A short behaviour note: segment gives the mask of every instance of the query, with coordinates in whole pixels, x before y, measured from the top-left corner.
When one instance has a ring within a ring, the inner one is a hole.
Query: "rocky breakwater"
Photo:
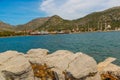
[[[41,78],[43,80],[47,80],[49,78],[51,80],[101,80],[97,70],[97,65],[95,60],[91,57],[87,55],[80,52],[76,53],[73,53],[69,51],[65,50],[59,50],[51,54],[48,54],[48,50],[44,49],[31,49],[33,50],[29,50],[25,56],[27,60],[29,60],[33,65],[34,74],[36,74],[38,78]],[[43,67],[45,70],[42,71],[41,68]],[[40,71],[35,71],[35,69],[37,69]],[[40,70],[39,68],[40,66]]]
[[[108,64],[111,62],[111,58],[109,63],[109,59],[107,63],[103,64],[104,62],[97,65],[96,61],[91,57],[87,55],[80,52],[76,53],[71,52],[66,50],[59,50],[51,54],[47,54],[50,52],[48,50],[44,49],[31,49],[25,54],[14,51],[9,51],[2,53],[0,53],[0,80],[101,80],[100,74],[101,75],[105,74],[105,70],[107,70]],[[110,65],[115,67],[117,67],[113,64]],[[106,64],[107,64],[107,66],[102,66]],[[103,80],[107,80],[105,77]],[[109,67],[109,71],[111,71],[110,69]],[[116,80],[118,79],[113,79]],[[116,70],[118,70],[117,68]],[[111,78],[110,80],[112,80]]]

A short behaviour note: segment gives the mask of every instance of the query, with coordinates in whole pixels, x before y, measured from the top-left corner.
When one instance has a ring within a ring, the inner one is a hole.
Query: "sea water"
[[[3,52],[9,50],[14,50],[25,53],[29,50],[32,49],[40,48],[47,49],[51,52],[49,53],[55,52],[57,50],[69,50],[73,52],[82,52],[91,56],[98,62],[102,61],[106,58],[109,57],[113,57],[117,58],[116,64],[120,64],[120,32],[118,31],[116,32],[92,32],[88,33],[70,34],[64,34],[48,35],[30,36],[20,36],[14,37],[0,38],[0,52]]]

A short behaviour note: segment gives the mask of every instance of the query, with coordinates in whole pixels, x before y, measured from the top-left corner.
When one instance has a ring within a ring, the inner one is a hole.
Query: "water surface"
[[[26,53],[29,49],[36,48],[43,48],[47,49],[51,52],[53,52],[57,50],[69,50],[75,52],[83,52],[95,58],[98,62],[103,60],[108,57],[114,57],[119,59],[115,62],[118,64],[120,64],[120,32],[91,32],[93,33],[89,33],[71,34],[65,34],[49,35],[31,36],[24,36],[16,37],[0,38],[0,52],[3,52],[9,50],[16,50],[20,52]]]

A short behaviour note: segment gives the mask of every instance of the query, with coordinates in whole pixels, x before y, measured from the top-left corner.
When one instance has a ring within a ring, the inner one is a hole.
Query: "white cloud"
[[[46,12],[48,16],[54,15],[58,15],[65,19],[74,19],[82,17],[92,12],[103,10],[108,9],[106,8],[110,8],[116,6],[120,6],[120,0],[44,0],[40,6],[40,10]]]

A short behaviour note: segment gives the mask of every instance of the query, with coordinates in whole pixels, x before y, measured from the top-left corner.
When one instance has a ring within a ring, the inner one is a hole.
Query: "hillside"
[[[85,17],[74,20],[70,21],[72,20],[65,20],[60,17],[61,16],[55,15],[50,17],[46,19],[47,18],[38,19],[40,18],[31,21],[28,23],[24,25],[19,26],[18,29],[21,30],[36,30],[43,31],[41,30],[50,31],[71,31],[69,32],[80,31],[80,32],[83,31],[81,32],[88,31],[97,31],[99,30],[104,31],[108,29],[109,27],[109,30],[114,30],[120,28],[120,7],[114,7],[100,12],[96,12],[89,14],[86,16]]]
[[[85,29],[92,28],[94,30],[103,30],[109,25],[110,25],[112,30],[117,29],[115,28],[120,28],[120,7],[113,7],[115,8],[111,8],[100,12],[95,12],[84,17],[76,20],[74,20],[74,24],[75,23],[80,27],[84,27],[84,29],[87,28]]]
[[[15,30],[14,26],[12,26],[1,21],[0,22],[0,37],[10,36],[17,35],[15,34]]]
[[[40,18],[34,19],[31,21],[25,24],[21,25],[17,25],[17,26],[13,28],[11,25],[1,22],[0,23],[0,31],[6,30],[4,31],[10,31],[15,29],[17,31],[29,31],[27,32],[34,31],[50,31],[48,32],[55,31],[62,31],[73,32],[77,32],[94,31],[101,31],[112,30],[116,30],[120,29],[120,6],[117,7],[114,7],[100,12],[96,12],[89,14],[84,17],[74,20],[65,20],[60,17],[61,16],[55,15],[50,17]]]
[[[14,31],[14,27],[1,21],[0,22],[0,32],[3,31]]]
[[[31,21],[23,25],[18,25],[16,26],[16,30],[22,31],[27,30],[34,30],[44,24],[49,18],[50,17],[45,17],[47,18],[38,18]]]
[[[68,20],[65,20],[58,16],[59,15],[55,15],[51,17],[50,17],[48,21],[44,24],[35,30],[41,30],[54,31],[58,31],[70,29],[71,31],[71,28],[75,25],[73,25],[72,21]]]

